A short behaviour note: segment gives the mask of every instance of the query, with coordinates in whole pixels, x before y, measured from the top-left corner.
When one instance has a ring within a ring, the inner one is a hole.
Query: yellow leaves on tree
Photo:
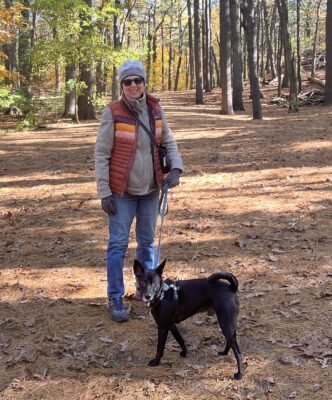
[[[21,13],[24,8],[22,5],[18,4],[14,6],[10,7],[6,7],[4,4],[0,4],[0,45],[9,42],[17,33],[17,29],[22,23]],[[0,52],[0,58],[3,58],[5,56]]]

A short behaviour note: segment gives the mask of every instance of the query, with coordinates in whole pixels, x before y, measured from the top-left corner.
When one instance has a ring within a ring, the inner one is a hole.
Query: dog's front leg
[[[176,326],[177,325],[173,324],[170,329],[174,337],[180,346],[182,350],[180,353],[180,356],[185,357],[186,357],[187,353],[187,350],[184,339],[183,338]]]
[[[158,340],[156,357],[153,359],[149,361],[148,365],[154,367],[152,366],[156,366],[160,363],[160,359],[161,359],[163,355],[166,342],[168,334],[168,329],[166,328],[158,328]]]

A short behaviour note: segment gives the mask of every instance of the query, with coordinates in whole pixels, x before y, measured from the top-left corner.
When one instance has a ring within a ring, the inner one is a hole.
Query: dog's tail
[[[236,277],[233,274],[225,272],[219,272],[213,274],[207,278],[209,283],[211,283],[215,282],[220,279],[224,279],[228,281],[230,284],[231,289],[235,294],[238,290],[238,281]]]

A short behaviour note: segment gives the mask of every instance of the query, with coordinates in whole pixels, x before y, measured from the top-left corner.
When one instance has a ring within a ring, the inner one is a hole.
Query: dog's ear
[[[135,276],[139,277],[140,276],[144,274],[144,268],[139,261],[135,259],[134,262],[133,268]]]
[[[156,269],[157,274],[160,276],[162,275],[164,267],[166,263],[166,258]]]

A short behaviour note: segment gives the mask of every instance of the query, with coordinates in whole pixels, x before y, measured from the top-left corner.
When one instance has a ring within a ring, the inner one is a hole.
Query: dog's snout
[[[152,296],[148,294],[147,293],[144,297],[144,298],[146,301],[150,301],[152,298]]]

